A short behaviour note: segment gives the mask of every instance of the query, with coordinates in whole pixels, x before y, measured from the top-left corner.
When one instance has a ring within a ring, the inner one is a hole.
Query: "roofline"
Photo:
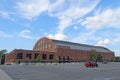
[[[54,39],[50,39],[53,41],[53,40],[61,42],[70,43],[79,45],[92,47],[102,48],[106,49],[111,52],[113,52],[107,48],[103,46],[96,46],[85,44],[78,43],[67,41],[58,40]]]

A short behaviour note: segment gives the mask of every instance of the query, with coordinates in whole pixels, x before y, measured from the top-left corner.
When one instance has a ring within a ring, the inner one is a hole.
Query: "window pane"
[[[23,53],[18,53],[17,55],[17,59],[23,59]]]
[[[35,54],[34,57],[35,60],[39,54]]]
[[[26,55],[26,58],[31,59],[31,54],[30,53]]]
[[[46,54],[42,54],[42,59],[47,59]]]
[[[53,59],[53,55],[51,53],[49,56],[49,59]]]

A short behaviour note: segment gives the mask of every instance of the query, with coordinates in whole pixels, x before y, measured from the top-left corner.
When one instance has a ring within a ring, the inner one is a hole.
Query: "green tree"
[[[120,62],[120,57],[115,57],[115,61],[117,62]]]
[[[18,64],[18,59],[16,59],[15,58],[14,63]]]
[[[3,64],[5,59],[5,54],[7,51],[5,48],[4,50],[0,50],[0,63],[1,65],[1,60]]]
[[[94,50],[92,50],[90,54],[90,57],[91,61],[96,61],[97,57],[96,56],[96,51]]]
[[[54,62],[53,61],[53,59],[50,59],[50,63]]]
[[[35,60],[35,62],[40,62],[41,61],[41,57],[38,55]]]
[[[115,62],[116,61],[116,62],[120,62],[120,57],[118,57],[119,58],[116,57],[111,59],[111,62]],[[117,58],[117,59],[116,59]]]
[[[87,58],[85,57],[83,57],[83,61],[86,62],[87,60]]]
[[[52,62],[56,63],[57,62],[57,58],[55,56],[52,61]]]
[[[97,56],[97,60],[100,61],[102,61],[103,55],[102,54],[98,54]]]

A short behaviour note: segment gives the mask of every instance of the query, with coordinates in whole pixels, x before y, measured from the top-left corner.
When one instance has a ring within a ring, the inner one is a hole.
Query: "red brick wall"
[[[46,54],[47,56],[47,60],[45,61],[50,61],[49,58],[49,54],[53,54],[54,57],[58,58],[60,56],[62,59],[63,57],[63,55],[66,59],[69,55],[69,58],[73,59],[71,60],[76,62],[79,61],[83,61],[90,60],[90,53],[92,52],[88,51],[78,50],[67,48],[57,47],[57,49],[56,47],[54,51],[56,52],[41,51],[26,50],[14,50],[8,54],[6,54],[5,62],[7,63],[11,63],[15,62],[16,59],[22,62],[26,62],[26,54],[31,53],[32,55],[31,59],[28,61],[34,61],[35,60],[34,57],[36,53],[40,55],[41,56],[43,55],[41,54]],[[102,52],[97,52],[97,54],[102,54],[103,56],[103,60],[109,60],[109,61],[113,59],[115,57],[113,52],[108,53]],[[23,53],[23,59],[17,59],[17,57],[16,57],[18,53]]]
[[[51,39],[49,39],[45,37],[46,38],[42,38],[36,42],[33,48],[33,50],[35,50],[40,51],[38,50],[45,51],[53,51],[55,47],[55,46]],[[47,47],[39,48],[41,42],[44,42],[50,44],[50,46],[46,48]]]
[[[49,61],[49,55],[51,54],[55,55],[54,54],[53,52],[44,51],[40,51],[26,50],[22,50],[16,49],[12,51],[8,54],[6,54],[5,59],[5,63],[14,63],[16,59],[17,60],[21,62],[26,62],[26,58],[27,60],[26,56],[29,52],[31,55],[31,59],[28,61],[34,61],[35,59],[34,60],[35,54],[39,54],[41,58],[42,54],[46,54],[47,56],[46,62],[47,61]],[[17,54],[19,53],[23,53],[23,59],[17,59]]]
[[[25,62],[26,60],[26,54],[31,53],[32,55],[32,59],[29,60],[32,61],[34,60],[34,56],[37,52],[41,57],[43,55],[41,54],[46,54],[47,56],[47,61],[49,61],[49,54],[53,54],[54,56],[54,57],[58,58],[59,56],[67,58],[68,56],[74,61],[81,61],[90,60],[90,55],[91,51],[79,50],[69,48],[71,47],[59,46],[55,46],[51,39],[49,39],[45,37],[46,38],[42,38],[35,43],[33,50],[28,50],[16,49],[12,51],[8,54],[6,54],[5,62],[7,63],[8,61],[8,63],[11,62],[15,62],[17,54],[19,53],[23,53],[24,55],[23,54],[23,59],[20,59],[21,62]],[[103,56],[103,60],[113,60],[111,59],[115,58],[114,53],[108,50],[110,52],[97,52],[97,56],[98,54],[102,54]],[[41,48],[39,47],[41,42],[45,42],[46,43],[51,45],[49,47],[45,47]]]
[[[90,55],[91,51],[78,50],[67,48],[58,47],[58,49],[57,47],[55,51],[57,51],[55,53],[57,54],[56,57],[62,56],[61,57],[65,56],[66,59],[68,55],[73,61],[81,61],[90,60]],[[112,52],[107,53],[103,52],[96,52],[96,55],[101,54],[102,54],[103,58],[103,60],[110,60],[110,61],[115,58],[114,53]]]

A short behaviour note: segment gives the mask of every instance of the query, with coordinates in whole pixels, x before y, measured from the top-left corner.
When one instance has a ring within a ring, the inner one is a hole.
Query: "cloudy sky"
[[[103,46],[108,48],[113,51],[114,51],[116,56],[120,56],[120,0],[0,0],[0,50],[2,49],[6,49],[9,51],[8,52],[16,48],[17,49],[26,49],[31,50],[36,42],[36,41],[42,37],[47,37],[60,40],[70,41],[78,43],[93,45],[98,46]]]

